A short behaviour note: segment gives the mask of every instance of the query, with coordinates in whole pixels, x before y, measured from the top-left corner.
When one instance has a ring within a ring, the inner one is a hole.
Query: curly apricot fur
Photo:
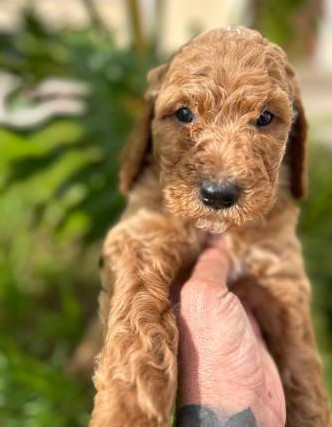
[[[177,349],[178,333],[169,302],[169,286],[193,264],[204,244],[208,232],[223,233],[235,267],[228,285],[250,305],[260,323],[270,349],[277,363],[286,395],[288,427],[327,427],[330,421],[326,394],[324,388],[321,362],[317,351],[310,317],[310,287],[303,265],[301,250],[296,233],[298,213],[293,199],[305,196],[305,152],[306,122],[295,75],[283,51],[256,32],[240,26],[207,32],[197,37],[181,48],[168,63],[148,73],[149,88],[145,95],[146,109],[136,126],[125,151],[120,177],[121,191],[129,192],[128,205],[121,220],[108,234],[103,247],[104,268],[103,273],[104,288],[102,310],[105,339],[98,361],[94,378],[97,392],[90,426],[135,427],[167,427],[174,405],[177,383]],[[204,179],[216,181],[233,180],[242,188],[238,202],[229,209],[214,210],[202,203],[197,190]],[[191,124],[178,123],[173,113],[182,106],[190,107],[195,117]],[[256,128],[255,121],[264,108],[270,110],[276,117],[268,127]]]

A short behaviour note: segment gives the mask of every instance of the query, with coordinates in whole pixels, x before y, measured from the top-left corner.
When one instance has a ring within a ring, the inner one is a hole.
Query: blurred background
[[[332,302],[332,263],[330,259],[332,226],[332,0],[129,0],[0,0],[0,425],[13,427],[62,426],[86,426],[94,390],[88,373],[72,373],[72,357],[86,331],[93,337],[99,286],[97,260],[102,237],[121,211],[124,201],[117,193],[117,154],[142,106],[141,95],[144,90],[146,70],[166,60],[174,50],[200,31],[235,23],[241,23],[258,29],[266,36],[284,47],[299,72],[308,117],[311,125],[309,146],[310,156],[310,198],[304,203],[300,229],[307,266],[314,287],[314,318],[325,369],[327,387],[332,398]]]

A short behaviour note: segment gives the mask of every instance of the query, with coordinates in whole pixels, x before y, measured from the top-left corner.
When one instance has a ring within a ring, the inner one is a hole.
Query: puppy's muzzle
[[[237,184],[227,181],[220,183],[217,182],[203,181],[200,186],[200,196],[203,204],[217,210],[222,209],[230,208],[231,206],[235,205],[240,195],[241,189]]]

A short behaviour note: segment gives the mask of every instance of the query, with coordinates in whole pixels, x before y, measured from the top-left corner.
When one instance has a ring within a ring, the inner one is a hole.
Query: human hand
[[[280,427],[285,425],[286,412],[284,395],[280,378],[276,366],[265,345],[258,326],[252,314],[246,311],[239,299],[227,289],[226,280],[229,269],[229,259],[222,240],[218,239],[202,253],[198,260],[191,277],[183,286],[180,292],[180,301],[175,307],[180,335],[179,348],[179,390],[177,418],[177,427],[208,426],[214,427],[221,426],[248,426]]]

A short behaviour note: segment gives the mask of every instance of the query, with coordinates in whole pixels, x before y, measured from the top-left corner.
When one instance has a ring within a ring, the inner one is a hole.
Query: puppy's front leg
[[[169,296],[169,287],[182,267],[194,261],[201,246],[201,239],[193,228],[171,217],[158,213],[141,209],[136,215],[123,221],[109,233],[104,246],[103,255],[105,263],[104,280],[107,293],[114,280],[110,310],[104,309],[105,335],[105,343],[100,355],[95,377],[95,383],[97,390],[91,424],[92,426],[133,427],[167,426],[175,398],[177,373],[176,369],[177,339],[177,331],[174,317],[170,309]],[[106,295],[106,307],[110,297]]]
[[[330,427],[328,402],[324,386],[322,366],[316,346],[311,320],[310,309],[310,290],[308,281],[305,275],[290,272],[280,271],[272,276],[259,278],[259,285],[251,290],[254,295],[252,300],[256,300],[256,304],[252,304],[256,315],[261,325],[270,350],[276,361],[281,377],[285,394],[287,414],[286,427]]]
[[[311,322],[309,285],[306,277],[294,278],[290,275],[288,280],[277,277],[272,285],[275,295],[273,303],[278,313],[280,330],[271,329],[268,337],[271,350],[275,356],[282,379],[286,400],[287,415],[286,427],[330,427],[328,402],[324,385],[322,365],[316,346],[313,328]],[[293,288],[293,292],[288,291]]]

